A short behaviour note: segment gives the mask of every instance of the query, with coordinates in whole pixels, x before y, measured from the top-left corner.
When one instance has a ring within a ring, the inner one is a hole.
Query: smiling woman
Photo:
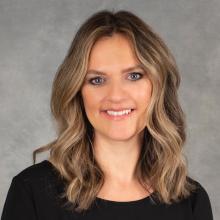
[[[134,14],[128,11],[113,12],[104,10],[94,14],[84,22],[76,34],[69,50],[54,79],[51,100],[51,110],[57,125],[57,138],[50,143],[37,149],[33,152],[34,164],[21,172],[13,178],[3,210],[2,220],[20,219],[24,220],[93,219],[97,220],[120,219],[132,220],[136,219],[203,220],[212,220],[212,210],[208,194],[200,183],[189,177],[186,160],[183,150],[186,138],[184,114],[178,101],[177,90],[180,84],[180,76],[173,56],[161,38],[153,31],[151,27]],[[35,165],[36,153],[50,150],[50,158]]]

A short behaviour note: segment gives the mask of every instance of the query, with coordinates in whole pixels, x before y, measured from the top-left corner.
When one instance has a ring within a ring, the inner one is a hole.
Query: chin
[[[130,134],[132,133],[128,134],[127,132],[127,134],[117,133],[116,134],[106,135],[110,138],[108,139],[111,139],[115,141],[126,141],[134,137],[136,135],[134,133]]]

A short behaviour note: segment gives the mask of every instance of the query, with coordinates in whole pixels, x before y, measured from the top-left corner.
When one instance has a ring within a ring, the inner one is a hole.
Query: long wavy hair
[[[169,204],[180,201],[181,199],[186,198],[195,190],[196,186],[192,180],[188,175],[187,159],[183,152],[183,148],[186,138],[186,131],[185,116],[178,101],[177,89],[179,88],[180,80],[179,72],[174,58],[167,46],[154,30],[136,15],[129,11],[121,10],[117,12],[106,10],[102,10],[90,16],[81,26],[77,32],[67,53],[62,63],[59,67],[53,82],[50,106],[53,117],[56,123],[56,128],[57,138],[52,142],[37,149],[33,153],[33,163],[35,164],[37,153],[50,150],[50,160],[65,182],[65,189],[62,196],[67,198],[68,202],[74,210],[80,212],[89,208],[95,199],[104,182],[104,173],[95,159],[93,143],[94,131],[86,115],[81,94],[81,90],[86,73],[91,50],[96,41],[102,37],[110,37],[115,33],[121,34],[129,39],[132,44],[136,56],[146,69],[153,86],[152,94],[148,109],[144,134],[144,138],[136,168],[136,175],[141,185],[148,190],[149,184],[154,190],[153,194],[158,201]]]

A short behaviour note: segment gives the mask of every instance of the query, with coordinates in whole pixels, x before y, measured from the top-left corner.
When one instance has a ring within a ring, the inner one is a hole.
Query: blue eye
[[[89,80],[89,84],[90,83],[93,85],[99,85],[100,83],[99,84],[100,80],[99,82],[100,79],[103,80],[101,77],[94,77],[96,78],[92,78]]]
[[[135,76],[133,77],[132,77],[132,81],[134,81],[139,79],[143,77],[143,74],[142,74],[138,72],[132,72],[130,75],[130,76]],[[137,75],[138,77],[136,77]],[[139,75],[140,76],[138,76],[138,75]],[[133,80],[133,79],[134,79],[135,80]]]

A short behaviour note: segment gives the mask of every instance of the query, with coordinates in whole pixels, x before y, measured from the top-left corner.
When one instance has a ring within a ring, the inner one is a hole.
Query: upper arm
[[[5,202],[2,214],[2,216],[1,220],[15,220],[13,219],[20,220],[36,220],[36,212],[34,206],[34,202],[30,191],[21,179],[14,177],[9,188],[7,196]]]

